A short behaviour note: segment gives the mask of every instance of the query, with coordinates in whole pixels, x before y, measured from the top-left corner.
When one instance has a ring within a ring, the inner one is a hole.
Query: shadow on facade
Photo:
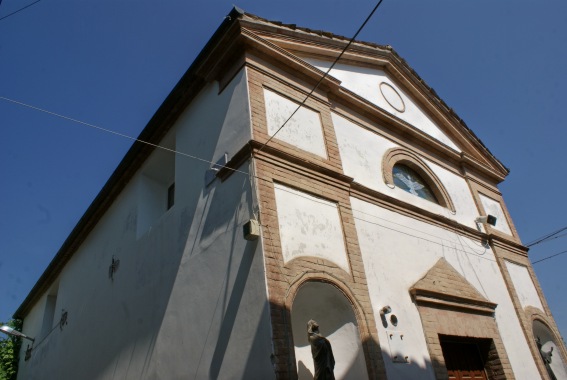
[[[338,288],[330,283],[308,280],[299,287],[290,310],[281,304],[271,304],[272,315],[288,315],[282,321],[287,331],[274,331],[275,340],[284,344],[274,344],[276,350],[278,379],[313,379],[314,367],[310,347],[307,337],[307,322],[314,318],[319,324],[321,334],[331,342],[335,360],[335,375],[337,379],[374,379],[378,378],[401,379],[435,379],[435,368],[440,368],[438,363],[433,363],[426,357],[412,358],[410,352],[416,352],[410,349],[405,352],[409,357],[408,363],[399,363],[394,357],[398,352],[391,353],[389,343],[385,341],[379,343],[369,334],[360,331],[361,327],[352,304]]]
[[[80,258],[87,271],[67,280],[77,286],[65,288],[65,292],[80,294],[81,303],[67,306],[70,318],[63,330],[56,329],[22,366],[21,372],[25,379],[138,379],[173,378],[193,379],[220,378],[270,378],[274,373],[270,358],[272,341],[262,256],[258,242],[247,242],[242,235],[242,224],[253,217],[249,176],[233,175],[223,182],[217,180],[207,187],[201,188],[207,166],[180,160],[175,169],[184,175],[176,177],[176,189],[184,193],[176,198],[176,205],[152,225],[149,232],[141,236],[136,235],[136,204],[124,213],[124,221],[114,221],[115,224],[132,226],[125,231],[116,228],[106,237],[95,229],[88,239],[107,240],[99,250],[82,252]],[[222,94],[225,104],[193,122],[207,129],[176,137],[198,146],[199,156],[215,158],[217,141],[222,140],[223,129],[231,127],[231,116],[217,111],[227,108],[233,97],[241,96],[229,85]],[[112,280],[108,278],[108,266],[113,256],[120,259],[120,266]],[[217,100],[218,88],[212,88],[202,96]],[[122,234],[114,239],[113,233]]]
[[[400,363],[395,361],[386,342],[382,342],[382,347],[375,340],[365,339],[356,348],[350,345],[347,337],[331,333],[327,337],[332,344],[335,360],[335,375],[337,379],[393,379],[397,380],[436,379],[435,368],[445,368],[443,364],[425,357],[415,358],[410,357],[408,363]],[[280,379],[292,379],[305,380],[313,378],[313,363],[309,346],[302,341],[298,344],[296,336],[305,335],[303,320],[298,325],[301,332],[297,333],[294,328],[297,321],[297,316],[294,317],[294,311],[286,310],[291,316],[292,323],[288,326],[289,350],[285,349],[275,350],[281,352],[277,360],[279,370],[276,375]],[[336,306],[340,309],[340,305],[335,305],[330,309],[322,309],[320,313],[332,314],[337,312]],[[373,347],[379,347],[377,352],[368,352]],[[333,327],[340,331],[345,325]],[[272,304],[272,307],[282,308],[281,305]],[[308,316],[299,316],[304,320]],[[362,360],[353,360],[353,356]],[[345,322],[347,326],[350,321]]]

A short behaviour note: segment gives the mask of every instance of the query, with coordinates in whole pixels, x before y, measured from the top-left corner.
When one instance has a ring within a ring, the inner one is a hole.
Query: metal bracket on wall
[[[205,185],[207,186],[213,182],[216,178],[217,174],[228,162],[228,153],[224,153],[222,157],[210,168],[205,172]]]
[[[63,330],[63,326],[68,324],[68,312],[64,309],[62,309],[62,314],[59,323],[60,330]]]
[[[112,282],[114,279],[114,275],[117,271],[119,267],[120,263],[120,260],[115,258],[113,254],[111,264],[109,267],[108,271],[108,275]]]
[[[397,363],[409,363],[409,356],[405,354],[406,349],[405,344],[404,337],[404,333],[399,331],[395,331],[389,330],[391,331],[386,331],[388,338],[388,340],[392,362]]]

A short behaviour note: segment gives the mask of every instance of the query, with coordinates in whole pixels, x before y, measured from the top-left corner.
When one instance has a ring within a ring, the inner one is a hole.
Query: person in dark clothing
[[[324,337],[319,334],[319,326],[317,322],[311,319],[308,323],[308,339],[311,346],[311,350],[315,369],[314,380],[334,380],[334,370],[335,362],[330,342]]]

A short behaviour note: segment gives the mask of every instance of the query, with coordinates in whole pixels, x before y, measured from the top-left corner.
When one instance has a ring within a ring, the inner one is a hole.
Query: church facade
[[[349,41],[343,37],[263,19],[234,8],[145,128],[138,139],[167,149],[139,142],[135,143],[14,316],[24,319],[24,334],[35,337],[34,345],[22,348],[19,379],[99,379],[311,379],[314,369],[306,323],[314,319],[332,347],[337,379],[439,379],[467,377],[482,379],[566,379],[567,352],[498,187],[509,172],[456,115],[391,47],[355,41],[327,76],[323,75]]]

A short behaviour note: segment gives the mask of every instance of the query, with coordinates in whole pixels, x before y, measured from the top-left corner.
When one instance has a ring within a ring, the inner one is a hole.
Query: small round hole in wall
[[[398,324],[398,319],[396,315],[392,314],[390,317],[390,322],[391,320],[392,325],[397,326]]]
[[[403,100],[401,96],[395,88],[391,85],[385,82],[381,82],[379,86],[381,92],[384,98],[389,105],[396,110],[401,113],[405,112],[405,105]]]

